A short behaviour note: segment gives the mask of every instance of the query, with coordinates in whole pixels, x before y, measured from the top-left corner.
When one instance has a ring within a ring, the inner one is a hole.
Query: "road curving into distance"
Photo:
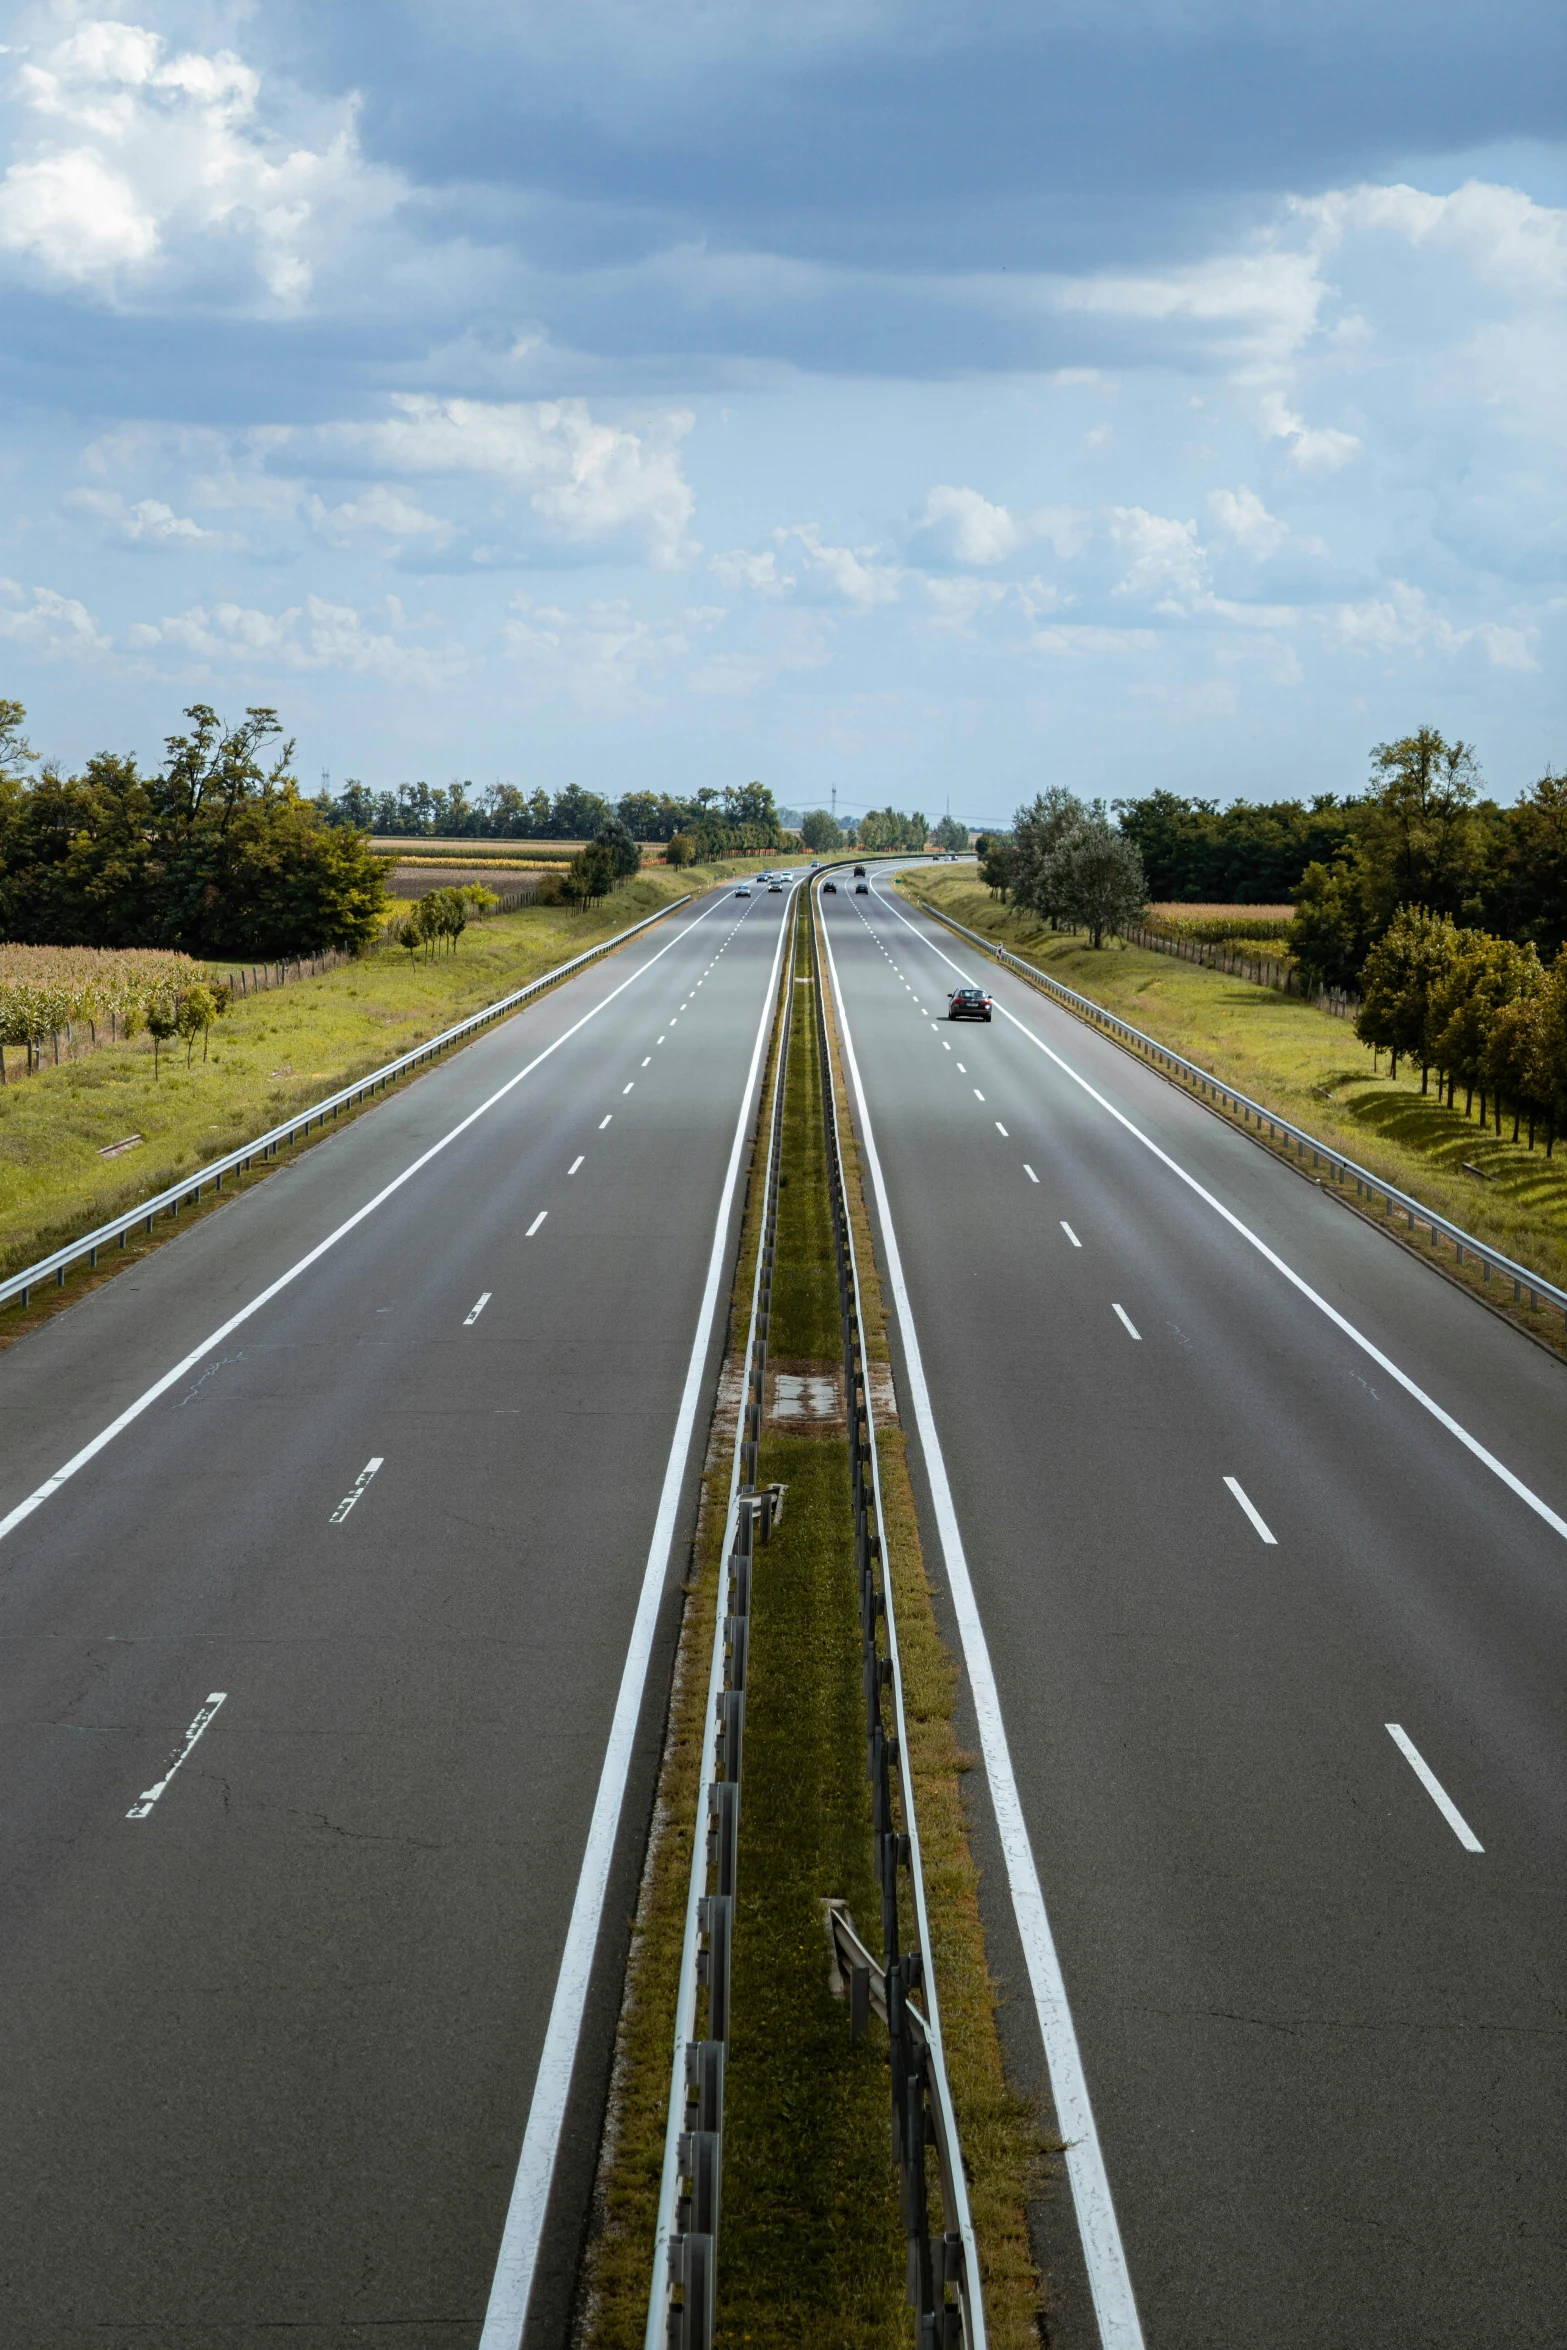
[[[0,2339],[42,2350],[88,2342],[272,2343],[281,2335],[448,2346],[517,2337],[561,2342],[597,2148],[627,1934],[656,1762],[705,1414],[786,899],[723,895],[657,928],[484,1037],[0,1355],[0,1690],[5,1748],[0,2177],[10,2243],[0,2271]]]
[[[1042,2079],[1049,2041],[1073,2193],[1045,2207],[1059,2343],[1213,2350],[1404,2342],[1429,2350],[1560,2342],[1567,2276],[1560,2207],[1567,2129],[1560,1956],[1567,1934],[1561,1853],[1567,1818],[1567,1376],[1559,1363],[1235,1131],[878,883],[824,905],[899,1311],[902,1379],[914,1382],[933,1568],[943,1559],[992,1801],[980,1827],[993,1955],[1013,1993],[1005,2013],[1016,2061]],[[947,1023],[947,991],[976,980],[996,999],[990,1025]]]

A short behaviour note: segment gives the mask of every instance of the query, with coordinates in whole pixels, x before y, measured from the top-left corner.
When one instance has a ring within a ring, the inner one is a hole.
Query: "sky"
[[[451,780],[683,792],[760,777],[790,806],[901,804],[994,824],[1047,783],[1114,800],[1160,787],[1221,801],[1361,790],[1372,745],[1430,723],[1475,745],[1488,789],[1505,801],[1566,758],[1567,16],[1553,0],[1318,0],[794,0],[403,0],[129,1],[122,17],[66,1],[8,10],[0,62],[0,693],[26,703],[34,748],[70,767],[106,747],[154,760],[190,703],[277,708],[307,787]]]

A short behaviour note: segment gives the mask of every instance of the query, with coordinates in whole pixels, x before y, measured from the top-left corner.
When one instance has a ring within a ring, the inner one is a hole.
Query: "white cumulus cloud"
[[[189,548],[213,542],[220,535],[179,514],[163,501],[147,498],[129,504],[119,492],[81,489],[70,494],[68,504],[98,517],[117,536],[129,542]]]
[[[0,578],[0,640],[43,654],[90,657],[108,652],[112,643],[82,602],[37,585],[30,590],[7,578]]]

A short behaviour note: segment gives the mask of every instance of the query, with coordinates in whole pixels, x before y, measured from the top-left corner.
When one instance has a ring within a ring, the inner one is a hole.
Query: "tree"
[[[937,824],[931,836],[938,848],[951,853],[965,853],[969,846],[969,833],[966,824],[949,814],[944,816]]]
[[[1482,1124],[1487,1120],[1487,1099],[1493,1080],[1489,1054],[1490,1029],[1502,1006],[1539,994],[1544,977],[1532,944],[1523,947],[1478,931],[1459,932],[1459,948],[1430,992],[1425,1050],[1431,1062],[1447,1076],[1447,1098],[1450,1106],[1459,1081],[1466,1087],[1465,1115],[1469,1114],[1475,1091],[1479,1091]]]
[[[596,839],[591,841],[572,858],[562,884],[564,895],[585,909],[609,894],[615,885],[615,874],[612,854],[604,843]]]
[[[976,839],[975,846],[979,861],[980,876],[993,895],[998,895],[1005,901],[1015,881],[1018,863],[1016,847],[1009,835],[980,833]]]
[[[858,826],[858,846],[871,852],[922,851],[929,833],[926,818],[919,812],[905,814],[890,806],[884,809],[869,811]]]
[[[610,817],[601,822],[594,839],[609,852],[616,882],[632,877],[640,872],[641,856],[639,844],[626,825],[617,818]]]
[[[26,708],[18,700],[0,698],[0,787],[19,784],[24,780],[27,769],[37,763],[37,758],[22,732],[26,719]]]
[[[1555,1137],[1567,1126],[1567,943],[1559,948],[1535,1004],[1528,1045],[1527,1071],[1530,1099],[1547,1124],[1547,1156],[1553,1154]]]
[[[146,1007],[146,1025],[154,1041],[155,1083],[159,1080],[161,1046],[178,1034],[178,1017],[173,998],[160,996],[152,999]]]
[[[812,852],[819,855],[839,848],[842,844],[842,833],[834,818],[826,811],[815,809],[803,815],[800,831],[803,845]]]
[[[1396,1078],[1399,1055],[1417,1056],[1421,1064],[1424,1093],[1429,1062],[1426,1050],[1432,989],[1441,982],[1460,952],[1462,935],[1448,916],[1434,914],[1424,907],[1402,907],[1366,957],[1360,980],[1362,1003],[1355,1030],[1362,1041],[1391,1051],[1391,1074]]]
[[[1308,864],[1297,890],[1290,942],[1309,984],[1355,990],[1373,937],[1359,874],[1350,857],[1341,855],[1330,864]]]
[[[772,791],[756,780],[742,786],[725,788],[723,794],[723,810],[726,821],[735,825],[754,825],[768,828],[772,834],[779,834],[781,829]],[[767,845],[779,845],[771,840]]]
[[[550,813],[550,830],[555,838],[591,840],[610,811],[608,801],[574,783],[556,795]]]
[[[1567,778],[1548,770],[1502,817],[1487,895],[1488,920],[1505,936],[1531,939],[1542,954],[1550,952],[1567,934]]]
[[[197,983],[181,992],[176,1011],[176,1031],[185,1040],[187,1048],[187,1070],[191,1064],[194,1042],[198,1035],[202,1037],[204,1063],[208,1056],[208,1034],[218,1014],[219,1006],[212,990],[202,983]]]
[[[1380,932],[1400,905],[1418,904],[1459,916],[1478,883],[1481,831],[1475,816],[1477,765],[1472,746],[1457,740],[1449,744],[1435,728],[1423,727],[1410,736],[1376,746],[1372,754],[1372,786],[1357,834],[1356,859],[1372,933]]]
[[[665,853],[666,863],[678,869],[691,865],[698,860],[694,841],[684,832],[676,832],[669,841]]]
[[[1095,804],[1082,821],[1063,834],[1036,887],[1050,911],[1088,929],[1091,948],[1101,948],[1106,930],[1117,931],[1141,914],[1147,899],[1140,855],[1134,844],[1111,826],[1100,802]]]
[[[1057,851],[1069,834],[1084,822],[1089,814],[1082,802],[1062,786],[1053,786],[1016,812],[1011,837],[1015,863],[1010,885],[1014,901],[1055,922],[1063,910],[1051,902],[1051,888],[1047,878]],[[1103,818],[1102,804],[1096,803],[1097,814]]]

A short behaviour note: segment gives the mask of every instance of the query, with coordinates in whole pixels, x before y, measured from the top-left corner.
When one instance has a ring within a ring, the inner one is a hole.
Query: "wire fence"
[[[865,1345],[859,1270],[847,1192],[824,977],[825,967],[813,921],[812,950],[828,1180],[831,1199],[850,1452],[855,1568],[859,1591],[866,1740],[881,1913],[881,1958],[873,1957],[841,1901],[828,1904],[828,1927],[840,1986],[847,1991],[851,2032],[862,2035],[874,2008],[889,2033],[893,2145],[899,2169],[909,2300],[915,2313],[918,2350],[983,2350],[986,2339],[977,2253],[956,2124],[943,2057],[915,1801],[906,1761],[908,1747],[903,1678]],[[932,2234],[926,2156],[936,2154],[944,2225]],[[914,1931],[906,1940],[900,1912],[900,1882],[908,1873]]]
[[[1434,1254],[1449,1248],[1459,1269],[1472,1261],[1480,1267],[1483,1281],[1511,1282],[1513,1302],[1567,1315],[1567,1292],[1499,1251],[1304,1130],[1214,1076],[926,900],[922,909],[1035,987],[1235,1120],[1245,1129],[1303,1167],[1307,1157],[1319,1176],[1363,1204],[1369,1214],[1380,1201],[1380,1214],[1391,1226],[1401,1219],[1411,1237],[1423,1231]]]
[[[1361,1011],[1361,997],[1340,988],[1310,987],[1295,960],[1249,952],[1229,942],[1195,939],[1152,929],[1140,923],[1128,923],[1122,933],[1129,942],[1147,950],[1172,955],[1280,992],[1296,996],[1338,1017],[1353,1021]]]
[[[26,1308],[32,1289],[52,1279],[62,1289],[69,1269],[84,1262],[95,1268],[100,1251],[116,1245],[123,1250],[139,1225],[149,1236],[158,1217],[178,1218],[182,1205],[197,1205],[207,1186],[219,1192],[227,1175],[250,1170],[255,1162],[270,1160],[302,1136],[338,1117],[570,975],[612,951],[690,901],[686,895],[460,1021],[433,1038],[217,1160],[6,1279],[0,1282],[0,1309],[17,1300]]]

